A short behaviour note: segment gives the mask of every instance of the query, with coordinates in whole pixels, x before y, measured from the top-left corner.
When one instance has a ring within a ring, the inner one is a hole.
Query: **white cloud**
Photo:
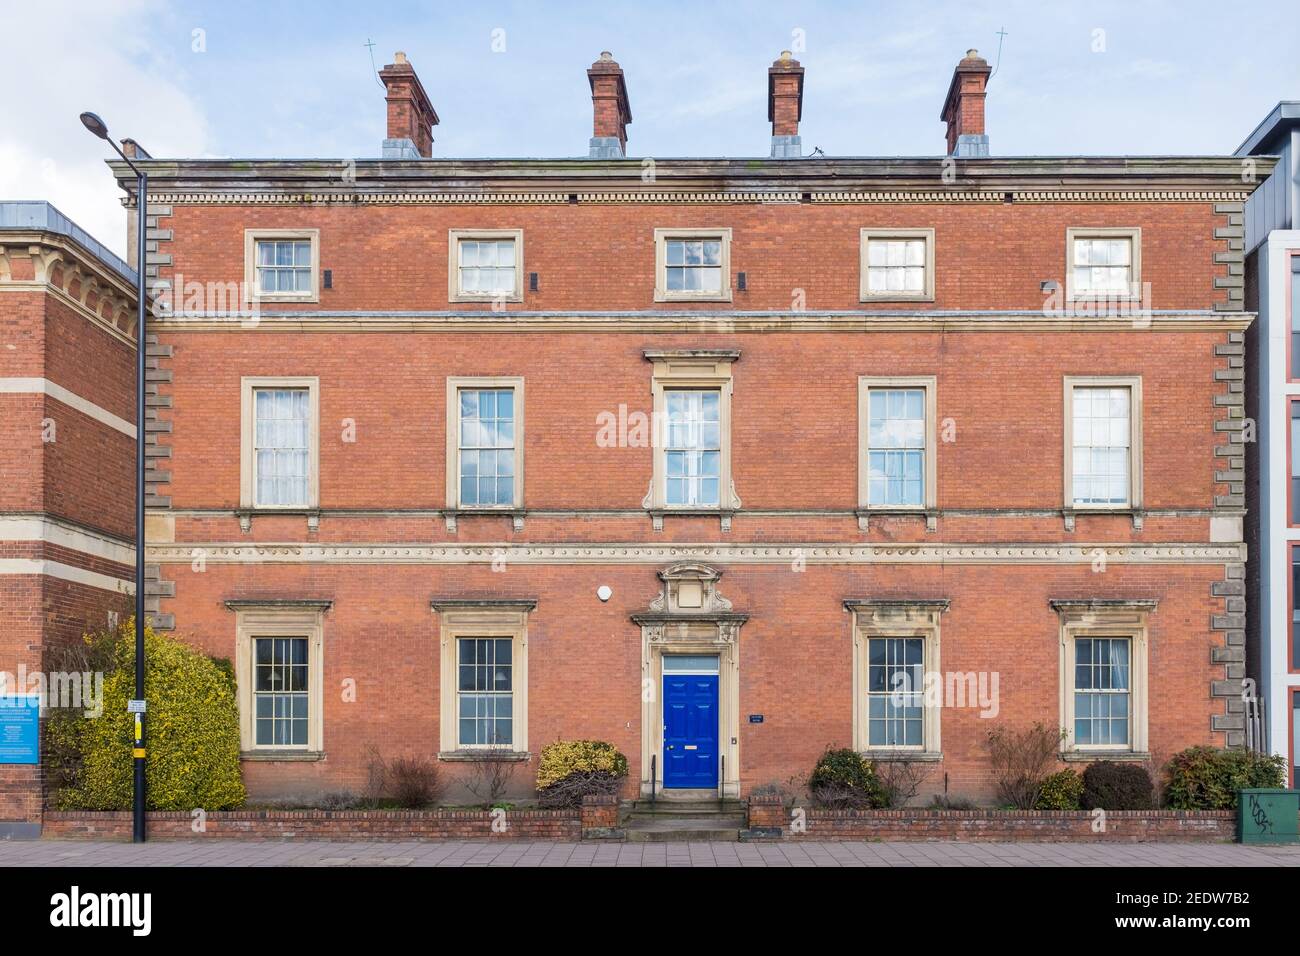
[[[182,74],[166,49],[159,49],[155,38],[167,24],[166,5],[158,0],[119,0],[109,3],[86,1],[13,5],[6,10],[6,64],[8,76],[22,78],[11,85],[0,130],[0,199],[46,199],[111,249],[125,258],[126,234],[122,195],[103,161],[114,155],[109,145],[95,139],[79,122],[79,113],[87,109],[101,114],[115,138],[134,137],[155,157],[205,154],[209,138],[202,109],[184,88]],[[190,33],[178,25],[175,29],[177,50],[189,51]]]

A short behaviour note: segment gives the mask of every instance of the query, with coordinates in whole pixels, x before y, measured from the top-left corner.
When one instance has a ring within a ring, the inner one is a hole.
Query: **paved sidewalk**
[[[240,841],[224,839],[151,842],[139,847],[127,843],[53,840],[0,842],[0,867],[23,866],[588,866],[963,866],[1072,866],[1105,867],[1162,866],[1300,866],[1300,847],[1246,847],[1234,844],[896,843],[841,842],[620,844],[591,842],[563,843],[533,841],[345,842]]]

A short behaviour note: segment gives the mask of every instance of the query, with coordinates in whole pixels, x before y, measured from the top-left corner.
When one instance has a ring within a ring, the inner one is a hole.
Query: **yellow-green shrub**
[[[1042,780],[1040,792],[1034,809],[1045,810],[1079,810],[1084,787],[1083,777],[1070,767],[1049,775]]]
[[[541,750],[537,781],[537,788],[540,792],[574,773],[607,773],[620,778],[627,775],[629,768],[627,758],[612,745],[603,741],[577,740],[573,741],[557,741],[547,745]]]
[[[184,644],[146,628],[145,694],[148,704],[146,719],[146,771],[148,808],[162,810],[223,809],[240,806],[246,798],[239,760],[240,741],[238,708],[233,677],[220,664]],[[112,663],[104,678],[103,712],[96,718],[83,718],[79,714],[52,722],[50,738],[62,751],[75,750],[80,758],[66,773],[66,786],[54,793],[53,802],[58,809],[121,810],[131,807],[133,771],[133,715],[126,713],[127,701],[134,697],[134,624],[128,620],[112,638]]]

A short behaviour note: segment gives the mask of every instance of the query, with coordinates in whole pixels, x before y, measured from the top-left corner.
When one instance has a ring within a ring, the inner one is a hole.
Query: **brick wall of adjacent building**
[[[0,670],[14,676],[48,671],[54,661],[52,651],[108,624],[112,614],[124,619],[130,612],[130,543],[133,532],[133,438],[102,420],[109,415],[129,423],[134,420],[131,281],[64,234],[9,228],[0,233],[0,418],[4,423],[0,454]],[[45,793],[41,767],[3,764],[0,768],[0,832],[23,833],[22,825],[39,824]],[[72,400],[41,393],[48,387],[66,390],[100,411],[92,414]],[[11,685],[8,692],[35,690]]]

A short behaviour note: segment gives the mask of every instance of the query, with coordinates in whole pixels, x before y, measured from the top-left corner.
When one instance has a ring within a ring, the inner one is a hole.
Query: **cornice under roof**
[[[1240,157],[1005,157],[970,159],[931,157],[907,158],[728,159],[704,158],[596,160],[588,159],[442,159],[420,160],[236,159],[150,160],[139,163],[149,174],[151,190],[169,193],[278,192],[330,196],[353,193],[425,192],[554,192],[558,193],[751,192],[825,193],[936,190],[961,194],[970,192],[1156,190],[1250,192],[1270,174],[1275,160],[1256,156],[1253,181],[1243,182]],[[125,191],[132,192],[135,177],[123,162],[108,163]]]

